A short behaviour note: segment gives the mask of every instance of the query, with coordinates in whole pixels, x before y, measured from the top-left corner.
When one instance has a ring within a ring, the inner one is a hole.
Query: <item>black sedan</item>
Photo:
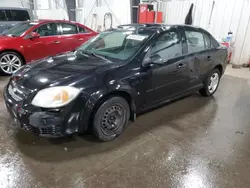
[[[54,137],[66,136],[75,133],[82,133],[90,129],[100,141],[108,141],[114,139],[122,133],[130,120],[135,121],[136,115],[155,107],[187,95],[198,90],[202,96],[210,96],[215,93],[219,85],[221,77],[225,71],[227,60],[227,50],[223,47],[205,30],[189,26],[173,26],[149,24],[143,25],[137,25],[125,25],[102,33],[90,40],[75,51],[48,58],[24,66],[12,76],[4,91],[4,96],[6,107],[19,128],[41,136]]]

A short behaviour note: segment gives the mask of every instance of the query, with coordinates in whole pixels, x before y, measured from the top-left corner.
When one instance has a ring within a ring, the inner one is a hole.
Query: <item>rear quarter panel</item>
[[[219,46],[218,48],[211,50],[212,60],[212,64],[213,66],[211,67],[212,69],[217,66],[220,65],[223,67],[222,72],[222,74],[224,74],[227,64],[228,57],[228,53],[227,48],[223,46]]]

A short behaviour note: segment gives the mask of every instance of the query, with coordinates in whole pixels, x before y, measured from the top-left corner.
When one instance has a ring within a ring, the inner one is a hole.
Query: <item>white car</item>
[[[34,18],[34,17],[31,10],[23,8],[16,8],[0,7],[0,33],[2,33],[4,31],[9,29],[18,23],[22,21],[33,20]]]

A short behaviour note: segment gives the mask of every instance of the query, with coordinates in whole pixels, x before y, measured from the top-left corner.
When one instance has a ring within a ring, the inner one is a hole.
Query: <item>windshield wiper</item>
[[[93,52],[89,53],[93,56],[94,56],[103,60],[111,62],[111,61],[106,58],[105,57],[100,55]]]
[[[8,34],[4,33],[2,34],[3,36],[16,37],[16,36],[12,34]]]
[[[110,60],[101,55],[97,54],[96,53],[83,50],[79,50],[82,51],[80,52],[84,54],[93,56],[106,61],[111,62]]]
[[[75,52],[77,52],[78,54],[78,52],[83,55],[87,57],[89,57],[89,56],[86,52],[79,50],[75,49],[77,50],[72,51]]]

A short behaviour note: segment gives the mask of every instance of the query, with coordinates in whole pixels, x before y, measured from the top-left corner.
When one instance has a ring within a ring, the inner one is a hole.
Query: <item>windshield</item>
[[[132,57],[142,46],[145,42],[154,32],[152,31],[141,31],[135,30],[137,31],[121,30],[117,30],[113,31],[103,32],[91,40],[81,46],[78,50],[88,53],[103,56],[107,58],[122,60],[126,60]]]
[[[35,22],[34,23],[32,22],[23,22],[21,23],[20,23],[16,25],[10,29],[3,32],[4,35],[13,36],[20,36],[26,31],[35,25],[39,24]]]

